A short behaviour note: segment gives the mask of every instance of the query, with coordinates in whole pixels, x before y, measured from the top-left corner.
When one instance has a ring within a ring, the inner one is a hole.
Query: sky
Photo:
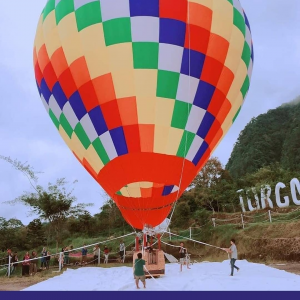
[[[54,183],[57,178],[66,178],[71,189],[73,180],[78,180],[74,192],[79,202],[95,204],[88,209],[92,214],[98,213],[100,208],[107,199],[105,193],[95,180],[90,176],[71,153],[69,149],[65,144],[47,114],[37,91],[34,76],[32,57],[33,45],[38,19],[47,0],[36,0],[18,1],[17,6],[15,1],[1,0],[0,5],[1,16],[0,21],[0,99],[1,106],[0,113],[0,155],[10,157],[31,165],[39,174],[39,184],[46,186],[48,182]],[[219,158],[225,167],[240,132],[251,119],[294,99],[300,95],[300,33],[299,29],[300,11],[300,0],[240,0],[242,5],[248,17],[251,27],[254,46],[254,65],[250,89],[239,116],[213,154]],[[26,225],[37,216],[29,215],[29,209],[20,204],[13,206],[4,202],[15,199],[25,191],[33,191],[27,179],[22,173],[15,170],[7,162],[0,160],[0,217],[19,219]]]
[[[204,262],[192,264],[188,270],[184,265],[181,273],[179,263],[165,264],[165,275],[156,279],[150,278],[146,280],[146,289],[144,289],[142,283],[139,281],[139,290],[136,289],[132,273],[132,267],[125,266],[108,268],[94,267],[88,267],[80,268],[76,270],[68,269],[61,275],[57,276],[24,289],[24,291],[135,291],[139,292],[160,291],[166,292],[167,291],[300,291],[300,276],[270,267],[263,264],[251,263],[245,260],[239,260],[234,264],[241,269],[237,274],[236,270],[231,278],[230,274],[230,270],[229,259],[222,262]]]

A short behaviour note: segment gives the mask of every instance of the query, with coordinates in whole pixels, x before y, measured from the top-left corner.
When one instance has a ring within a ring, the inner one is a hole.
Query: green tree
[[[22,203],[30,207],[32,213],[36,214],[43,220],[49,223],[51,230],[55,233],[56,246],[56,250],[58,250],[58,246],[61,241],[61,235],[63,227],[66,223],[67,218],[72,216],[77,217],[85,213],[87,206],[91,206],[93,204],[87,204],[81,203],[75,204],[77,200],[75,196],[72,195],[73,189],[71,191],[67,191],[66,186],[67,183],[64,178],[62,178],[57,180],[56,184],[49,183],[47,189],[45,189],[39,185],[36,188],[37,193],[30,193],[28,192],[24,194],[10,203]]]
[[[35,219],[29,223],[27,227],[28,231],[27,232],[27,239],[29,244],[31,248],[35,248],[42,245],[46,242],[45,232],[42,224],[40,219]]]

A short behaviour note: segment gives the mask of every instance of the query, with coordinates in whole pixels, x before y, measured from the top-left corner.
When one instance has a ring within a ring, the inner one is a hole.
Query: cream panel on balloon
[[[227,131],[228,131],[232,124],[234,117],[236,114],[238,110],[242,103],[243,99],[242,93],[240,92],[239,92],[234,103],[233,104],[231,109],[223,123],[222,126],[221,126],[224,132],[225,135]]]
[[[44,21],[43,26],[42,24],[43,30],[45,43],[49,58],[51,58],[54,52],[61,47],[61,43],[58,31],[56,24],[55,12],[53,10],[52,12],[48,14],[48,15]]]
[[[154,102],[156,97],[157,84],[158,70],[139,69],[135,69],[134,71],[135,87],[136,96],[139,97],[152,97]]]
[[[82,48],[80,36],[78,32],[76,20],[75,13],[71,13],[63,19],[58,25],[58,30],[61,41],[66,58],[69,66],[76,60],[84,55],[84,52]]]
[[[213,8],[214,0],[189,0],[189,2],[200,4],[207,7],[211,9]]]
[[[96,151],[93,146],[94,145],[90,145],[88,149],[86,150],[85,157],[88,162],[95,172],[98,174],[100,171],[104,166],[104,165]]]
[[[141,124],[155,124],[156,97],[143,97],[139,96],[136,98],[138,117],[138,123]]]
[[[164,154],[166,150],[167,143],[169,134],[169,128],[171,128],[167,126],[155,125],[154,138],[154,153],[159,153]]]
[[[162,125],[169,126],[171,125],[174,108],[175,104],[175,100],[166,98],[155,97],[155,125]]]
[[[226,59],[224,65],[230,69],[234,74],[239,66],[243,52],[245,39],[242,33],[237,27],[233,26],[232,31],[231,40],[228,51]]]
[[[228,41],[232,41],[231,38],[233,26],[232,22],[233,18],[233,7],[231,3],[226,0],[219,0],[213,2],[213,12],[212,19],[211,32],[221,36],[222,37]]]
[[[71,151],[72,149],[72,145],[71,140],[61,125],[59,127],[59,133],[67,145],[70,149]]]
[[[71,149],[77,156],[82,162],[83,160],[84,157],[85,159],[85,153],[86,151],[81,142],[77,136],[75,132],[73,132],[71,139]]]
[[[39,20],[38,23],[37,30],[34,42],[34,46],[36,50],[37,54],[42,46],[43,46],[44,42],[43,30],[42,26],[43,20],[43,16],[41,15]]]
[[[184,132],[184,130],[171,127],[170,127],[169,131],[169,135],[167,139],[166,154],[171,155],[176,155]]]
[[[122,98],[131,97],[135,95],[135,86],[134,71],[133,69],[129,69],[127,70],[122,70],[114,71],[113,70],[112,75],[116,96],[118,98]]]
[[[229,91],[228,90],[227,98],[231,103],[234,107],[236,101],[238,100],[240,101],[239,93],[241,93],[240,91],[246,78],[248,72],[247,67],[243,60],[241,60],[238,68],[236,72],[236,75],[233,81]],[[238,102],[240,106],[242,103],[242,102]],[[231,112],[233,111],[232,109]]]
[[[112,72],[118,71],[121,70],[133,70],[133,63],[132,48],[132,44],[130,43],[121,43],[119,44],[111,45],[107,47],[108,57],[109,55],[110,68]]]
[[[82,43],[82,47],[85,54],[86,53],[90,51],[101,49],[105,47],[106,47],[104,36],[103,28],[103,24],[102,23],[98,23],[93,25],[92,25],[85,28],[79,32],[79,35]]]

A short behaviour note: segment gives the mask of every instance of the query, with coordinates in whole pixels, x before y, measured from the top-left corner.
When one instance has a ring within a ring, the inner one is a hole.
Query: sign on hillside
[[[245,206],[244,197],[246,197],[246,201],[249,211],[264,209],[267,207],[274,208],[273,202],[271,199],[272,189],[270,185],[262,185],[260,192],[260,200],[259,198],[257,188],[253,187],[249,189],[241,189],[236,192],[239,194],[240,204],[243,212],[246,212]],[[275,194],[275,201],[277,206],[281,208],[290,206],[290,197],[288,196],[281,197],[281,190],[287,187],[285,184],[279,181],[276,185],[274,190]],[[300,183],[297,178],[293,178],[290,182],[290,189],[292,200],[296,205],[300,205],[300,201],[297,197],[296,188],[300,199]],[[254,202],[252,197],[254,196]]]

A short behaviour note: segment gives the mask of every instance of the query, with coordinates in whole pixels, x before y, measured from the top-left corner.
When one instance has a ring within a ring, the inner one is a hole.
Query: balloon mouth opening
[[[135,182],[127,184],[117,192],[116,191],[116,195],[117,195],[129,198],[147,198],[155,196],[167,196],[174,193],[178,192],[179,188],[177,185],[168,185],[161,183],[149,182],[142,181],[144,182]]]

